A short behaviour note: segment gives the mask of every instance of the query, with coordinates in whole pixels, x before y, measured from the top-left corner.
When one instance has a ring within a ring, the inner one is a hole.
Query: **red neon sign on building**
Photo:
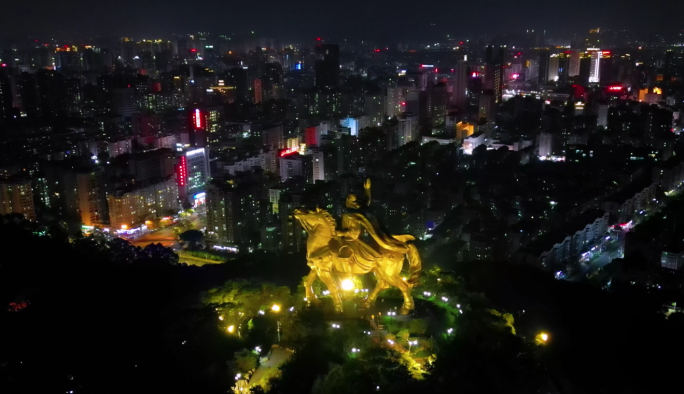
[[[280,152],[280,157],[284,157],[298,152],[298,149],[296,148],[290,148]]]
[[[200,109],[195,109],[192,116],[192,121],[195,128],[196,129],[202,129],[203,127],[203,117],[201,112]]]
[[[178,166],[177,170],[178,182],[179,186],[184,186],[186,185],[187,175],[187,168],[186,157],[182,155],[180,164]]]
[[[623,87],[621,86],[610,86],[608,89],[612,91],[619,91],[623,89]]]

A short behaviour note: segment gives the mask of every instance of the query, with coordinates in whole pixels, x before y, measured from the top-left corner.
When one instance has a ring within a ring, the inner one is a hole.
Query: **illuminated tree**
[[[214,308],[226,326],[235,325],[239,327],[242,323],[267,312],[271,310],[272,305],[277,304],[284,308],[289,305],[289,288],[285,287],[280,287],[270,284],[255,284],[246,280],[235,280],[226,282],[223,286],[210,290],[203,295],[202,300],[203,304]]]

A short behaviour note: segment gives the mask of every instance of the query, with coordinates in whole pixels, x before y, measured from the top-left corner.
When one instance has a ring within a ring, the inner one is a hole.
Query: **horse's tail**
[[[416,247],[413,243],[408,245],[408,250],[406,254],[409,262],[409,273],[410,275],[407,281],[412,288],[418,285],[421,271],[422,267],[420,256]]]

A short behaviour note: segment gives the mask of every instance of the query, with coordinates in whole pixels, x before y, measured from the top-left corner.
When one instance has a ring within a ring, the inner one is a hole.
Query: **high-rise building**
[[[111,226],[118,231],[129,232],[137,231],[144,222],[150,218],[161,217],[178,210],[178,188],[173,176],[158,182],[139,185],[130,188],[117,190],[107,195],[109,211],[109,221]]]
[[[16,77],[17,97],[21,112],[31,119],[39,118],[42,114],[42,112],[39,97],[38,87],[35,75],[23,71],[19,76]]]
[[[493,121],[494,119],[495,99],[494,94],[490,91],[485,91],[480,95],[479,104],[479,111],[478,115],[479,119],[484,119],[488,121]]]
[[[0,214],[3,215],[15,213],[23,215],[25,219],[32,221],[36,220],[34,204],[33,193],[30,180],[0,180]]]
[[[544,84],[548,82],[548,78],[550,67],[550,55],[548,51],[543,51],[537,54],[537,59],[538,81],[539,84]]]
[[[77,213],[80,217],[82,225],[91,226],[98,226],[108,224],[108,210],[102,173],[98,171],[79,171],[72,174],[75,188],[72,193],[66,191],[66,198],[76,197],[74,201],[77,211]]]
[[[613,59],[612,55],[610,51],[603,50],[601,54],[600,67],[600,83],[603,85],[607,85],[614,81],[613,68]]]
[[[13,98],[10,80],[9,77],[5,76],[0,72],[0,124],[6,123],[10,121],[14,116],[13,105]]]
[[[610,108],[608,104],[599,104],[598,107],[598,117],[597,124],[598,126],[602,126],[603,128],[607,128],[608,124],[608,116],[609,108]]]
[[[369,121],[370,125],[377,126],[381,125],[385,118],[385,112],[386,108],[384,100],[387,97],[379,92],[374,93],[369,93],[365,94],[364,99],[364,109]]]
[[[306,244],[306,235],[301,225],[298,220],[294,218],[294,209],[298,208],[302,206],[302,195],[293,193],[282,193],[279,205],[279,212],[281,224],[282,238],[282,246],[284,251],[292,253],[305,250]]]
[[[255,78],[253,82],[254,86],[253,85],[254,99],[254,103],[257,104],[261,103],[263,100],[263,98],[262,83],[260,78]]]
[[[202,203],[205,186],[210,177],[209,159],[205,148],[198,148],[190,150],[183,151],[178,154],[176,158],[176,179],[180,201],[185,204],[189,204],[193,206]]]
[[[406,102],[407,88],[402,86],[391,86],[387,87],[386,102],[386,115],[389,117],[399,116],[402,112],[405,112]]]
[[[565,51],[565,52],[558,54],[558,80],[565,83],[568,79],[570,74],[569,70],[572,58],[572,54],[573,55],[571,51]]]
[[[491,45],[486,48],[485,82],[484,89],[490,89],[493,91],[495,103],[499,103],[503,99],[504,76],[504,67],[506,63],[505,47],[499,47],[495,48]]]
[[[174,174],[174,152],[170,149],[159,149],[150,151],[132,154],[129,159],[129,173],[134,176],[136,182],[143,182],[160,178],[167,178]]]
[[[189,124],[188,139],[187,143],[192,147],[206,147],[208,142],[207,119],[207,112],[205,108],[194,107],[190,109],[188,120]]]
[[[337,174],[356,174],[358,170],[358,139],[353,136],[343,134],[333,141],[336,150],[335,154],[337,159]]]
[[[340,60],[339,57],[339,46],[331,44],[319,44],[315,46],[315,54],[316,58],[315,65],[315,78],[317,87],[335,87],[339,85]]]
[[[580,57],[579,82],[582,86],[588,84],[591,72],[591,68],[592,60],[591,54],[585,52],[581,52]]]
[[[350,129],[350,135],[354,136],[358,136],[359,131],[369,126],[370,122],[368,116],[364,115],[361,116],[344,118],[340,120],[340,124],[342,127],[346,127]]]
[[[314,148],[310,150],[310,154],[312,159],[312,183],[315,183],[317,181],[327,181],[326,177],[325,166],[325,155],[323,149],[319,148]]]
[[[559,54],[551,54],[549,58],[548,72],[547,77],[547,81],[549,82],[558,81],[559,79]]]
[[[116,88],[112,90],[112,106],[113,112],[118,114],[124,117],[130,117],[136,112],[135,89],[131,87],[126,88]]]
[[[606,84],[610,82],[611,74],[612,60],[610,51],[595,50],[590,52],[591,60],[589,78],[589,83],[601,83]]]
[[[264,127],[261,133],[262,139],[262,144],[273,149],[282,149],[285,147],[285,143],[283,129],[283,124],[277,124],[268,127]]]
[[[442,82],[435,84],[433,82],[429,82],[427,92],[429,113],[433,123],[433,125],[440,126],[444,124],[444,118],[447,114],[448,100],[448,93],[446,84]]]
[[[419,141],[420,139],[418,119],[417,115],[413,113],[408,112],[402,114],[398,119],[399,123],[398,123],[396,144],[398,148],[399,147],[413,141]]]
[[[302,157],[296,152],[291,152],[283,151],[280,156],[279,160],[279,164],[281,181],[285,182],[288,179],[304,175],[303,162]]]
[[[222,184],[211,184],[207,186],[206,194],[207,214],[207,226],[206,230],[207,238],[209,242],[224,246],[229,245],[235,246],[242,242],[241,235],[240,226],[244,225],[240,201],[240,193],[236,186],[226,183]]]
[[[571,77],[576,76],[580,74],[580,51],[576,49],[574,49],[565,52],[570,55],[568,70],[568,76]]]
[[[553,134],[546,132],[540,132],[538,139],[538,155],[541,157],[547,157],[552,155],[553,151]]]
[[[461,111],[465,109],[467,105],[468,83],[468,64],[463,60],[459,60],[454,69],[453,83],[452,104]]]

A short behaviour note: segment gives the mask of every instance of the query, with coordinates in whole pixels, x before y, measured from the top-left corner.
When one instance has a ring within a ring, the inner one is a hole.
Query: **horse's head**
[[[313,209],[298,208],[294,210],[294,216],[302,225],[307,232],[312,235],[323,235],[323,234],[332,236],[336,225],[335,219],[325,210],[319,208]]]

